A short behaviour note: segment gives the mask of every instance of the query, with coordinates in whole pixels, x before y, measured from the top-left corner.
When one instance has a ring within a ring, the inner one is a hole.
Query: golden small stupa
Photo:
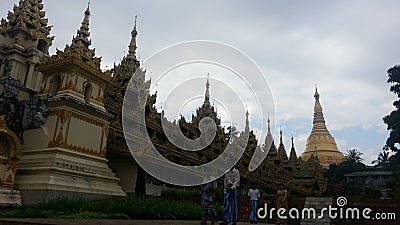
[[[319,159],[320,164],[324,167],[329,167],[330,164],[339,163],[345,158],[342,152],[340,152],[333,137],[329,132],[325,124],[322,107],[319,100],[320,96],[316,87],[315,93],[314,97],[315,97],[314,113],[313,122],[313,127],[310,135],[307,139],[305,151],[301,155],[302,159],[307,160],[313,155]]]

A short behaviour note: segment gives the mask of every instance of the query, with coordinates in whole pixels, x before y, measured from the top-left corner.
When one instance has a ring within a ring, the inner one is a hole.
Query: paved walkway
[[[19,218],[15,219],[11,218],[9,219],[0,219],[0,225],[41,225],[45,224],[48,225],[52,224],[57,225],[113,225],[200,225],[200,221],[185,221],[179,220],[175,221],[167,220],[102,220],[98,219],[86,220],[79,220],[59,219],[37,218]],[[238,222],[237,225],[245,225],[250,224],[247,222]],[[260,224],[268,225],[264,223],[260,223]],[[207,223],[210,224],[210,222]]]

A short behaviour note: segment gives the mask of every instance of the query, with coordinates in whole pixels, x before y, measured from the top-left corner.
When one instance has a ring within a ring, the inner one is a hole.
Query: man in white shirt
[[[257,224],[257,215],[258,199],[260,198],[260,194],[259,190],[255,188],[255,185],[252,185],[250,190],[248,191],[248,195],[250,198],[250,204],[251,208],[250,215],[249,221],[250,219],[250,224]]]

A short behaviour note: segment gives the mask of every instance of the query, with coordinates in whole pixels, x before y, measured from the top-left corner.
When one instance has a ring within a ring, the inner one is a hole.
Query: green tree
[[[391,189],[391,190],[389,193],[389,197],[397,199],[400,199],[400,166],[398,166],[396,170],[395,170],[393,175],[391,179],[387,182],[387,187]]]
[[[345,163],[349,164],[352,168],[352,171],[354,171],[358,168],[361,168],[366,166],[362,163],[363,159],[362,157],[363,153],[362,153],[355,148],[351,149],[347,150],[347,151],[345,155],[345,159],[346,157]]]
[[[384,150],[385,151],[380,152],[380,154],[378,156],[377,160],[372,161],[372,164],[376,164],[376,166],[378,166],[387,167],[390,161],[389,160],[390,156],[389,152]]]
[[[330,165],[329,170],[325,171],[325,177],[328,178],[328,186],[327,195],[336,197],[345,195],[346,196],[355,196],[360,195],[360,186],[356,184],[352,183],[347,183],[347,178],[346,180],[345,174],[364,171],[367,169],[363,163],[359,163],[355,164],[349,160],[345,160],[338,164],[334,164]]]
[[[356,149],[354,148],[355,149],[351,149],[347,150],[346,154],[345,155],[346,159],[354,164],[362,163],[363,159],[362,157],[363,153],[362,153]]]
[[[384,148],[386,150],[391,150],[397,153],[399,150],[396,144],[400,144],[400,100],[393,101],[394,110],[388,115],[383,118],[384,123],[387,124],[387,128],[390,132],[389,136],[386,141]],[[399,99],[400,99],[400,65],[395,65],[387,71],[388,77],[387,83],[392,84],[390,91],[396,94]]]
[[[397,152],[397,153],[389,157],[388,169],[391,171],[393,171],[397,169],[397,168],[400,164],[400,151]]]

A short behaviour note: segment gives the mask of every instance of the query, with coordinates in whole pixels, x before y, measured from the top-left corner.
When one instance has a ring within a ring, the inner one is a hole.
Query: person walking
[[[283,185],[284,184],[280,184],[279,187],[278,191],[277,189],[276,201],[276,205],[278,210],[282,208],[285,209],[285,217],[288,210],[288,201],[287,196],[288,198],[288,192]],[[279,216],[276,224],[286,224],[286,220],[282,219]]]
[[[250,219],[250,224],[257,224],[257,210],[259,198],[261,197],[260,194],[259,190],[256,188],[254,184],[253,184],[249,190],[248,193],[249,198],[250,196],[250,214],[249,221]]]
[[[240,175],[239,171],[235,168],[230,169],[225,175],[224,186],[225,184],[224,195],[224,200],[223,217],[224,221],[219,224],[222,225],[227,225],[232,222],[232,225],[236,225],[236,223],[238,215],[238,190],[240,183]]]
[[[217,182],[216,180],[213,176],[209,175],[211,176],[205,178],[205,181],[209,181],[209,182],[202,185],[203,193],[201,200],[202,218],[201,224],[207,224],[207,219],[210,219],[212,224],[218,220],[217,214],[213,206],[214,196],[214,191],[217,187]]]

